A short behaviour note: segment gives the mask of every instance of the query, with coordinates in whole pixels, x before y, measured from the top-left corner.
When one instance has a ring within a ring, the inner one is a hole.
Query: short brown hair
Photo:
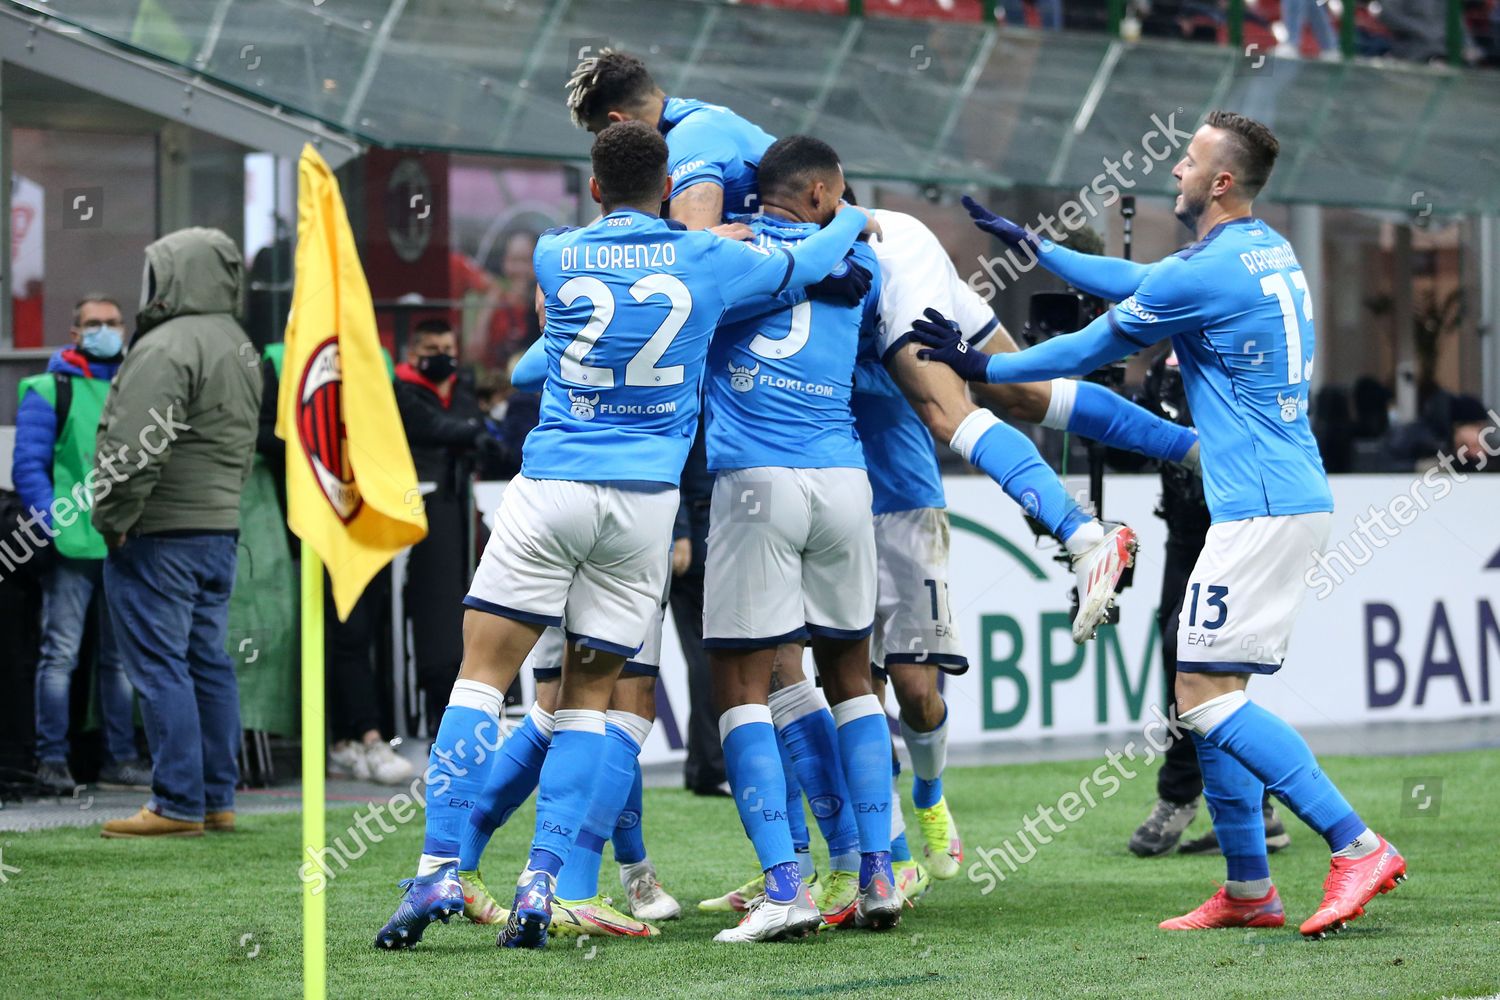
[[[1279,152],[1279,143],[1269,127],[1247,116],[1224,110],[1215,110],[1208,114],[1205,124],[1228,133],[1232,137],[1228,145],[1233,162],[1235,182],[1244,189],[1248,197],[1254,198],[1267,183]]]
[[[656,128],[639,121],[622,121],[613,123],[598,133],[591,149],[591,161],[594,177],[599,186],[602,204],[607,207],[642,203],[659,198],[667,176],[668,149],[664,139]]]
[[[73,326],[77,327],[81,318],[82,307],[89,304],[106,304],[114,306],[117,311],[123,312],[117,300],[110,296],[101,292],[92,292],[83,296],[76,301],[73,311]]]

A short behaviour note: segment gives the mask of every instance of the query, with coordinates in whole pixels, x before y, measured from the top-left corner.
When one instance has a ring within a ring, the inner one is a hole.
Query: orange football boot
[[[1364,906],[1377,895],[1389,892],[1406,879],[1406,862],[1395,847],[1380,836],[1380,847],[1366,856],[1356,859],[1333,857],[1329,873],[1324,882],[1324,897],[1318,910],[1299,926],[1303,936],[1321,939],[1328,934],[1343,930],[1347,923],[1364,913]]]
[[[1258,899],[1241,899],[1230,896],[1222,885],[1217,892],[1196,909],[1184,915],[1161,922],[1158,928],[1166,930],[1196,930],[1245,927],[1268,928],[1282,927],[1285,922],[1283,907],[1274,885],[1267,895]]]

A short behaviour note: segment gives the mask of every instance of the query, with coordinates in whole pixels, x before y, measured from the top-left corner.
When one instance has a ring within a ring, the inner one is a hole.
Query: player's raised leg
[[[925,363],[915,357],[915,345],[907,345],[888,357],[887,365],[936,439],[949,441],[950,447],[986,474],[1029,515],[1042,523],[1068,549],[1077,578],[1080,610],[1071,630],[1075,642],[1082,643],[1091,637],[1114,600],[1122,573],[1133,563],[1137,544],[1134,532],[1127,525],[1105,525],[1082,510],[1052,470],[1042,460],[1031,440],[987,410],[976,408],[962,382],[949,368]]]

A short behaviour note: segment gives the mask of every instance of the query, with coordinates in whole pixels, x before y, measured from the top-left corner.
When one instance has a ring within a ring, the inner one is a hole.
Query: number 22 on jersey
[[[671,307],[659,326],[625,365],[624,386],[669,386],[681,384],[685,378],[683,365],[657,366],[688,319],[693,305],[690,289],[678,278],[667,273],[654,273],[641,278],[630,286],[629,293],[638,304],[656,296],[665,297]],[[616,384],[615,368],[590,365],[584,360],[599,344],[614,318],[616,301],[609,287],[600,279],[590,276],[576,276],[564,283],[556,294],[561,304],[572,305],[579,297],[588,299],[593,308],[583,327],[563,351],[559,372],[564,381],[600,388],[613,388]]]

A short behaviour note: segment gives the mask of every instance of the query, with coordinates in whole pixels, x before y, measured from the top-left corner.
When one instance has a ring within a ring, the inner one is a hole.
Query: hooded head
[[[243,256],[233,240],[220,230],[194,227],[170,233],[147,247],[140,311],[137,315],[137,336],[171,319],[186,315],[230,314],[238,321],[242,315],[244,273]]]

